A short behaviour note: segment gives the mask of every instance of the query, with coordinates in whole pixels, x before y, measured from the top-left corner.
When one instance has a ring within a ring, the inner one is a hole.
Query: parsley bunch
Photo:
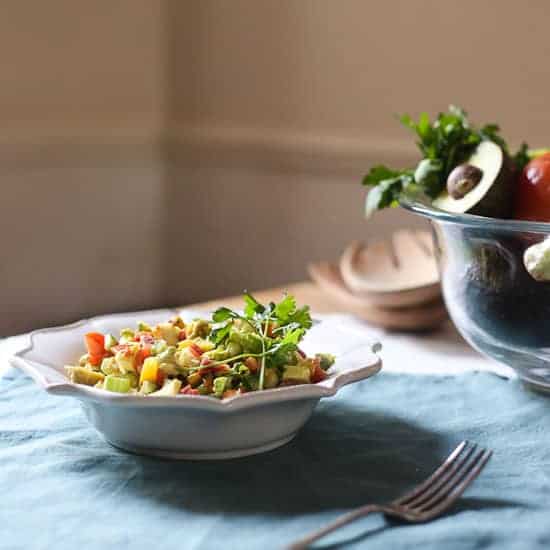
[[[241,320],[254,329],[252,335],[261,345],[261,350],[257,353],[247,353],[227,359],[222,362],[229,362],[246,357],[253,356],[261,359],[259,378],[259,389],[263,390],[265,370],[267,366],[280,367],[286,364],[289,354],[298,351],[298,344],[302,339],[308,329],[312,327],[312,322],[308,306],[298,307],[293,295],[287,295],[278,303],[271,302],[266,305],[260,303],[247,291],[244,295],[245,306],[243,315],[227,307],[221,307],[214,311],[212,318],[213,323],[210,338],[218,345],[223,345],[229,337],[232,328],[236,320]]]
[[[427,113],[421,113],[416,123],[409,115],[400,116],[400,120],[403,125],[413,131],[417,137],[417,145],[423,157],[415,169],[394,170],[382,165],[374,166],[363,179],[363,185],[372,188],[368,194],[366,205],[366,215],[369,216],[377,210],[398,205],[398,200],[402,193],[421,193],[433,199],[445,188],[448,175],[456,166],[462,163],[470,156],[481,141],[490,140],[499,145],[505,153],[509,154],[508,146],[500,134],[499,126],[495,124],[487,124],[479,128],[470,124],[466,112],[458,107],[451,105],[447,113],[440,113],[432,123]],[[527,144],[524,143],[513,159],[519,170],[528,162],[527,151]]]

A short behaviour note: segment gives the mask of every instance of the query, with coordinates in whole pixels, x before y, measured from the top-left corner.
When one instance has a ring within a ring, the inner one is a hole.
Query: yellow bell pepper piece
[[[177,348],[180,350],[190,346],[194,345],[201,349],[204,352],[211,351],[216,347],[214,343],[206,339],[200,338],[196,338],[194,339],[188,339],[181,341],[177,344]]]
[[[212,351],[216,346],[215,343],[209,340],[201,338],[196,338],[195,342],[198,346],[204,352]]]
[[[192,340],[186,340],[188,339],[181,341],[177,344],[178,351],[179,350],[180,350],[190,346],[193,343]]]
[[[144,361],[140,375],[140,385],[145,381],[156,383],[160,364],[158,357],[148,357]]]

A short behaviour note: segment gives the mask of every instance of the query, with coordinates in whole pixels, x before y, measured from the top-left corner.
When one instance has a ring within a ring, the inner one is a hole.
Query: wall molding
[[[156,127],[120,125],[115,126],[77,127],[56,127],[45,125],[38,128],[33,127],[10,129],[3,129],[0,139],[0,166],[5,170],[21,171],[49,167],[68,167],[104,164],[113,164],[157,161],[164,157],[163,144],[164,140],[162,131]]]
[[[180,125],[172,126],[165,130],[144,126],[109,126],[89,128],[31,128],[3,132],[0,138],[0,165],[3,169],[22,170],[45,167],[57,167],[94,164],[163,161],[168,160],[173,163],[197,166],[216,166],[220,168],[249,169],[273,172],[335,177],[353,177],[354,181],[373,164],[384,163],[394,166],[407,166],[414,163],[417,155],[410,142],[368,136],[354,137],[321,133],[316,134],[261,128],[207,125],[200,126]]]
[[[218,166],[230,166],[246,168],[266,169],[271,171],[301,173],[323,176],[354,176],[364,173],[369,166],[376,163],[386,163],[396,166],[407,166],[414,163],[418,156],[410,142],[365,136],[356,138],[338,135],[301,133],[262,128],[215,126],[194,126],[183,125],[170,127],[166,135],[169,158],[175,163],[195,164],[214,163]]]

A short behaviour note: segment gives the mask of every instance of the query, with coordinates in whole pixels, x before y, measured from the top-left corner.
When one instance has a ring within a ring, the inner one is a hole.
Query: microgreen
[[[226,359],[209,363],[209,365],[216,365],[231,362],[248,357],[255,357],[260,359],[259,381],[259,389],[263,389],[266,369],[268,365],[276,366],[283,366],[289,354],[297,351],[299,343],[307,330],[313,325],[308,306],[298,307],[294,297],[288,294],[283,297],[278,303],[271,302],[265,305],[261,303],[249,293],[245,292],[243,296],[245,304],[243,315],[226,307],[217,309],[212,315],[213,324],[210,338],[218,345],[224,345],[231,335],[231,330],[235,328],[235,321],[244,321],[261,340],[261,353],[246,352]]]

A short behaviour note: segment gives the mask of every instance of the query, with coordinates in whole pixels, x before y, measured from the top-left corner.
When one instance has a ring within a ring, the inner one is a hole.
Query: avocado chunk
[[[173,396],[178,395],[182,385],[182,382],[178,379],[174,378],[166,381],[161,389],[150,394],[152,396]]]
[[[155,383],[148,380],[147,380],[142,383],[140,390],[140,394],[149,394],[154,392],[157,391],[158,387]]]
[[[287,365],[284,370],[282,378],[282,384],[309,384],[311,381],[311,372],[309,366],[304,364],[299,364],[297,365]]]
[[[275,388],[279,382],[279,377],[276,369],[272,368],[266,368],[264,375],[264,388],[267,389]]]
[[[100,372],[93,371],[84,367],[78,366],[66,366],[65,370],[71,382],[85,385],[94,386],[95,384],[104,380],[105,376]]]
[[[511,160],[498,144],[491,141],[482,141],[471,156],[462,164],[456,167],[449,175],[447,182],[447,187],[433,202],[433,206],[452,213],[468,213],[486,217],[503,218],[512,217],[515,185],[515,171]]]

